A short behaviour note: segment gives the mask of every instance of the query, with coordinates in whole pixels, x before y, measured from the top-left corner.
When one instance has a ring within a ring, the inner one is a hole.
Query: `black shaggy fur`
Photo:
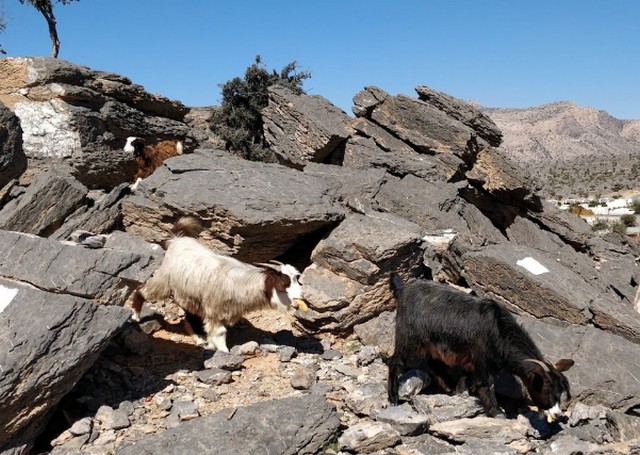
[[[393,273],[390,282],[397,304],[395,350],[389,361],[388,394],[391,404],[398,404],[398,380],[409,362],[416,359],[426,359],[430,369],[429,373],[447,390],[453,385],[445,372],[451,368],[461,369],[466,379],[466,387],[482,401],[487,416],[495,416],[499,411],[494,389],[495,378],[504,370],[521,378],[528,391],[532,402],[542,410],[546,410],[561,402],[561,397],[569,398],[569,384],[562,372],[570,368],[574,361],[566,359],[560,360],[555,366],[546,361],[530,337],[507,309],[495,301],[472,296],[440,283],[424,280],[417,280],[406,285]]]

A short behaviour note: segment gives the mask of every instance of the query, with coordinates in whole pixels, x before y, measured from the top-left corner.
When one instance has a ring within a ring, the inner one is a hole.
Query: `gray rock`
[[[49,240],[27,234],[5,231],[0,231],[0,247],[6,260],[0,264],[0,277],[27,283],[47,291],[83,297],[114,305],[122,305],[134,288],[148,278],[153,271],[153,262],[151,257],[133,252],[118,251],[105,248],[93,250]]]
[[[436,436],[444,438],[449,441],[463,443],[468,439],[473,438],[477,438],[485,440],[491,440],[504,444],[525,439],[530,427],[525,418],[515,420],[497,419],[482,416],[471,419],[467,418],[444,422],[438,422],[432,423],[429,429],[430,433]]]
[[[380,353],[380,349],[376,346],[367,345],[369,346],[364,346],[358,350],[357,355],[357,366],[364,366],[369,365],[375,361],[379,357]]]
[[[27,159],[22,148],[22,131],[19,120],[2,102],[0,96],[0,189],[8,183],[22,174],[27,166]]]
[[[263,128],[265,140],[281,162],[296,167],[303,167],[309,161],[321,162],[344,142],[349,135],[346,126],[349,118],[346,114],[321,96],[297,95],[287,88],[276,85],[268,87],[269,105],[262,110]]]
[[[380,410],[375,417],[377,421],[390,423],[402,436],[408,435],[413,436],[424,433],[428,428],[430,421],[429,415],[421,414],[413,410],[408,403],[398,406],[393,406]]]
[[[367,118],[389,131],[421,153],[431,154],[436,153],[451,153],[468,162],[473,162],[478,148],[488,148],[489,144],[472,129],[435,107],[423,101],[403,95],[385,97],[384,100],[371,109]]]
[[[291,361],[292,358],[297,355],[297,349],[291,346],[279,346],[276,352],[278,353],[280,362],[287,362]]]
[[[140,86],[121,76],[100,71],[95,71],[57,58],[2,58],[0,74],[12,76],[3,80],[4,103],[19,117],[23,132],[23,146],[25,154],[33,160],[62,163],[70,169],[70,173],[88,187],[110,189],[119,184],[131,180],[135,171],[132,157],[121,151],[128,136],[179,139],[192,146],[191,128],[182,121],[188,110],[182,104],[147,92]]]
[[[188,421],[199,417],[199,413],[193,401],[189,400],[175,400],[173,404],[171,413],[176,415],[180,421]]]
[[[636,342],[640,340],[640,315],[633,308],[600,293],[578,275],[547,254],[531,248],[504,244],[487,246],[479,251],[466,253],[463,258],[467,282],[477,291],[510,303],[524,311],[537,317],[553,317],[570,323],[583,325],[591,323]]]
[[[52,234],[63,222],[66,217],[79,207],[87,193],[87,188],[74,179],[60,174],[51,170],[41,175],[30,185],[21,197],[10,202],[0,212],[0,229],[8,229],[45,236]]]
[[[431,378],[426,372],[419,370],[409,370],[400,377],[399,382],[398,397],[402,400],[409,401],[427,387],[431,382]]]
[[[471,104],[425,86],[419,86],[415,88],[419,99],[435,107],[464,124],[470,127],[494,147],[498,147],[502,141],[502,133],[493,120]]]
[[[101,427],[106,430],[119,430],[130,426],[130,422],[127,414],[124,410],[118,409],[114,410],[111,406],[103,405],[98,410],[95,417],[101,424]]]
[[[328,403],[324,398],[316,396],[299,397],[263,402],[233,410],[225,409],[215,414],[183,423],[177,427],[118,448],[115,454],[122,455],[146,453],[183,454],[186,446],[192,454],[209,454],[212,450],[229,455],[255,455],[269,453],[284,455],[309,455],[317,453],[335,436],[340,424],[334,406]]]
[[[388,423],[382,422],[361,422],[347,428],[338,440],[339,449],[354,453],[371,453],[391,447],[400,442],[400,435],[396,429]]]
[[[413,455],[429,455],[452,454],[456,453],[456,446],[447,443],[447,442],[428,434],[424,434],[414,437],[402,437],[402,444],[396,446],[397,453],[404,455],[405,453]]]
[[[311,311],[295,313],[299,323],[309,330],[348,330],[354,325],[365,321],[395,305],[387,281],[381,278],[393,271],[403,274],[413,273],[421,265],[414,260],[420,248],[421,229],[414,224],[390,214],[371,213],[366,215],[351,214],[325,238],[318,243],[311,256],[314,265],[304,270],[301,280]]]
[[[344,397],[344,402],[353,413],[362,416],[374,416],[388,405],[386,390],[386,384],[378,382],[367,382],[356,386]]]
[[[0,415],[0,425],[4,430],[0,435],[0,452],[11,447],[29,446],[33,443],[60,399],[70,392],[74,385],[95,361],[101,351],[117,331],[121,329],[129,317],[129,311],[116,306],[101,306],[80,297],[46,292],[11,281],[0,279],[0,339],[5,340],[0,347],[0,367],[3,373],[0,377],[0,406],[4,410]],[[33,317],[46,313],[46,318]]]
[[[74,436],[78,436],[88,434],[92,431],[92,421],[90,417],[85,417],[73,423],[69,430]]]
[[[213,368],[196,372],[195,375],[198,380],[206,384],[216,386],[223,384],[232,382],[233,379],[230,371],[225,370],[218,368]]]
[[[242,366],[243,362],[245,361],[245,357],[228,353],[225,353],[220,351],[216,351],[211,357],[205,360],[204,365],[205,369],[222,369],[230,371],[234,371],[239,370]]]
[[[295,369],[293,374],[290,379],[290,384],[294,389],[303,390],[307,390],[311,388],[316,381],[316,369],[313,367],[306,367],[300,366]]]
[[[411,402],[414,408],[420,413],[430,415],[432,423],[445,422],[466,418],[472,418],[484,413],[478,399],[471,397],[466,393],[453,395],[435,394],[423,394],[414,396]]]
[[[374,318],[365,322],[354,326],[354,331],[358,338],[363,344],[368,345],[376,346],[382,355],[388,357],[393,354],[395,339],[395,311],[384,311]]]
[[[169,160],[151,176],[143,181],[134,195],[122,201],[124,229],[151,242],[159,242],[165,239],[173,220],[186,213],[197,213],[205,226],[201,238],[213,248],[227,251],[242,260],[250,262],[262,262],[279,256],[303,236],[331,226],[343,219],[343,209],[327,196],[328,188],[325,182],[280,165],[246,161],[220,152],[202,151],[191,154],[178,156]]]
[[[120,203],[123,197],[130,192],[129,183],[124,183],[113,188],[110,192],[94,201],[92,207],[84,207],[66,218],[63,225],[54,232],[51,237],[57,239],[70,239],[74,241],[73,237],[73,233],[79,230],[86,231],[96,234],[106,234],[111,232],[120,226],[122,220]]]
[[[343,167],[363,170],[378,169],[385,169],[389,174],[399,177],[403,177],[409,174],[435,182],[448,182],[464,167],[464,162],[455,155],[443,154],[432,156],[417,153],[407,146],[413,153],[408,153],[393,151],[386,151],[380,147],[379,142],[374,138],[356,136],[350,138],[346,143],[343,161]],[[405,144],[399,140],[399,144]]]
[[[356,169],[340,166],[316,163],[310,163],[304,167],[304,174],[317,178],[329,184],[329,190],[333,199],[340,202],[346,207],[353,211],[360,213],[365,213],[371,211],[373,198],[379,190],[381,185],[389,177],[383,169]]]

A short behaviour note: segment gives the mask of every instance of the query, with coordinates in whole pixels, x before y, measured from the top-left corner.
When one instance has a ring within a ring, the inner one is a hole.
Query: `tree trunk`
[[[44,17],[48,25],[50,37],[52,45],[51,58],[57,58],[58,56],[60,45],[56,27],[56,22],[51,1],[44,1],[46,2],[32,3],[41,13]]]

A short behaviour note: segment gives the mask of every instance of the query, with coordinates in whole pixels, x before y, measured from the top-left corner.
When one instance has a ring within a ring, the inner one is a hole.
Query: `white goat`
[[[134,292],[132,304],[134,312],[133,319],[139,321],[143,301],[164,299],[170,297],[188,313],[196,316],[203,321],[209,349],[229,352],[226,343],[226,326],[235,324],[242,316],[254,310],[272,308],[286,311],[289,307],[307,309],[302,297],[302,288],[298,281],[300,272],[293,266],[276,262],[256,266],[242,262],[234,258],[216,253],[192,238],[183,235],[194,235],[196,230],[194,218],[181,218],[172,229],[174,236],[169,243],[163,262],[160,267],[146,283]],[[199,344],[206,342],[189,328],[191,333]]]

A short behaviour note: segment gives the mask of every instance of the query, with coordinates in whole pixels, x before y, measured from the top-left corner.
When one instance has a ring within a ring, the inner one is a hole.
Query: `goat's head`
[[[570,359],[562,359],[556,362],[555,366],[546,361],[534,359],[525,359],[529,367],[525,382],[528,391],[532,402],[545,414],[549,423],[553,422],[562,415],[562,408],[571,397],[568,380],[563,373],[573,367],[574,361]]]
[[[307,307],[303,299],[302,291],[302,287],[299,282],[300,273],[294,266],[276,261],[271,261],[268,263],[263,263],[257,264],[265,269],[265,291],[272,305],[285,311],[288,307],[300,308],[306,311]]]
[[[145,144],[144,140],[138,137],[132,136],[127,138],[127,140],[123,150],[128,153],[133,153],[135,157],[142,156],[144,152]]]

